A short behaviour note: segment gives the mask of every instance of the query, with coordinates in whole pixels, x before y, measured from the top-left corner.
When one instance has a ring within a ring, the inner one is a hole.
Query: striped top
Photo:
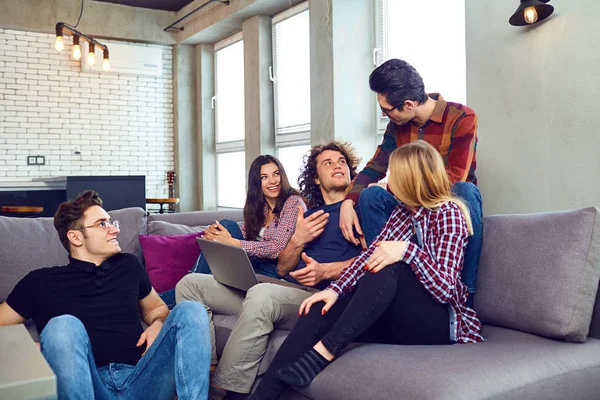
[[[299,207],[300,205],[305,212],[306,206],[302,198],[296,195],[291,195],[285,202],[280,213],[264,230],[259,240],[254,241],[240,240],[241,248],[245,250],[249,256],[264,259],[276,259],[281,251],[285,248],[295,231]],[[266,216],[269,210],[269,205],[265,203],[264,214]],[[247,233],[243,224],[241,228],[244,239]]]
[[[480,334],[481,324],[474,310],[466,306],[468,290],[461,279],[461,274],[468,235],[467,223],[464,216],[456,204],[447,201],[435,211],[420,207],[412,214],[401,204],[396,207],[381,232],[373,241],[367,250],[363,251],[341,275],[336,281],[327,287],[339,295],[350,292],[358,283],[365,273],[364,267],[380,241],[408,241],[407,248],[400,260],[408,264],[419,281],[438,303],[449,304],[450,316],[450,328],[451,340],[463,343],[484,341]],[[422,244],[416,244],[409,241],[414,231]]]
[[[392,122],[388,123],[382,142],[378,147],[375,154],[365,167],[355,178],[347,190],[346,198],[358,202],[359,193],[371,183],[378,182],[386,176],[390,154],[397,148],[420,139],[425,141],[434,146],[440,153],[445,163],[447,172],[452,183],[461,182],[470,182],[477,184],[475,173],[476,166],[477,124],[477,117],[472,109],[462,104],[445,101],[439,93],[432,93],[428,95],[437,101],[433,114],[423,126],[419,127],[410,122],[402,125],[397,125]]]

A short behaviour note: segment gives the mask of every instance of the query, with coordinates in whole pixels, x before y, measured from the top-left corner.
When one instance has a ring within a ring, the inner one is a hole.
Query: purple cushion
[[[174,288],[180,279],[188,273],[193,267],[200,254],[200,249],[195,238],[204,236],[204,232],[195,232],[190,234],[171,236],[149,235],[138,235],[143,252],[145,261],[145,266],[152,284],[156,291],[160,293]]]

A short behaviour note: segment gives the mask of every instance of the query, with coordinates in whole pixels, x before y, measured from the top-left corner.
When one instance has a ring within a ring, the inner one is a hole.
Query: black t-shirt
[[[141,262],[132,254],[120,253],[108,259],[99,266],[69,257],[70,263],[65,266],[38,269],[29,273],[15,287],[6,300],[7,304],[25,319],[32,318],[36,325],[38,332],[42,331],[51,318],[67,314],[72,315],[81,320],[89,336],[95,360],[98,367],[111,363],[120,363],[136,365],[146,346],[135,347],[143,331],[140,321],[139,300],[144,298],[150,293],[152,288],[147,274]]]
[[[348,260],[359,255],[362,250],[360,245],[357,246],[346,240],[343,235],[339,226],[340,210],[342,201],[328,205],[324,205],[308,210],[304,215],[305,218],[314,213],[320,210],[330,214],[326,225],[323,232],[316,238],[305,245],[304,250],[309,257],[313,258],[320,263],[338,262]],[[315,287],[318,289],[325,289],[329,284],[330,280],[325,280],[318,283]],[[304,268],[306,264],[301,258],[295,270]],[[285,279],[297,283],[299,283],[288,275],[287,275]]]

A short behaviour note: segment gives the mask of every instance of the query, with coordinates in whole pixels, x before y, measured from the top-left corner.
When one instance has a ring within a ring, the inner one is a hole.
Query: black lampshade
[[[534,23],[539,22],[545,19],[551,15],[554,11],[554,7],[550,5],[546,4],[549,0],[521,0],[521,3],[514,14],[510,17],[509,21],[510,25],[519,26],[531,25],[525,19],[525,10],[530,7],[534,7],[538,17]]]

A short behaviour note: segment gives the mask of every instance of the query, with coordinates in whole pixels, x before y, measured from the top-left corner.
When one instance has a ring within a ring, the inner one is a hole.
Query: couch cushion
[[[200,254],[200,249],[195,238],[203,236],[203,232],[195,232],[190,234],[169,236],[153,235],[140,235],[139,240],[143,250],[145,262],[145,267],[150,279],[152,285],[159,293],[174,289],[177,283],[182,278],[192,269]]]
[[[190,226],[186,225],[154,220],[148,222],[148,235],[161,235],[163,236],[180,235],[203,231],[206,228],[203,226]]]
[[[108,212],[111,217],[111,219],[120,221],[120,232],[118,235],[118,239],[122,252],[134,254],[140,261],[144,262],[142,249],[138,239],[138,235],[146,234],[147,229],[146,222],[146,212],[141,208],[133,207]]]
[[[148,218],[148,222],[161,221],[177,224],[192,226],[206,226],[215,222],[215,220],[230,219],[238,222],[243,221],[243,210],[237,210],[214,211],[201,211],[187,212],[168,214],[150,214]]]
[[[577,342],[586,341],[599,282],[600,266],[600,224],[599,211],[596,207],[577,210],[527,215],[502,215],[487,217],[483,221],[484,232],[475,300],[475,309],[483,322],[553,338]]]
[[[0,302],[4,301],[17,283],[29,272],[46,266],[65,265],[68,261],[68,253],[62,245],[53,224],[53,218],[26,218],[0,217]]]
[[[600,340],[592,339],[582,344],[551,340],[520,332],[495,327],[485,326],[482,334],[488,339],[484,343],[441,346],[400,346],[373,344],[361,345],[347,351],[323,371],[307,388],[294,388],[311,399],[491,399],[585,399],[597,398],[600,391],[600,380],[596,379],[600,371]]]

